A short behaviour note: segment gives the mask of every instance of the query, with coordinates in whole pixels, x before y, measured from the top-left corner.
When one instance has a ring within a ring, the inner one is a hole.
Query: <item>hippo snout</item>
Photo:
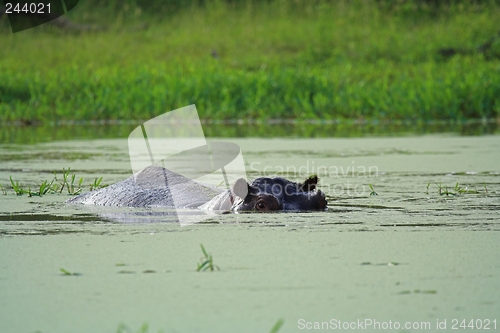
[[[320,190],[319,191],[318,189],[317,194],[315,197],[317,201],[317,210],[322,210],[326,209],[327,205],[326,197],[324,193]]]

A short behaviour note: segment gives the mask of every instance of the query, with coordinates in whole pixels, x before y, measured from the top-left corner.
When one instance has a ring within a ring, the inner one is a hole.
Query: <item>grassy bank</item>
[[[413,6],[407,2],[387,7],[375,1],[346,2],[338,1],[331,3],[301,3],[276,2],[231,6],[221,2],[184,9],[174,15],[161,16],[145,13],[135,6],[123,6],[112,21],[104,19],[106,12],[90,11],[84,6],[75,8],[68,16],[74,21],[94,23],[109,28],[105,31],[84,33],[64,31],[48,26],[12,34],[4,21],[0,33],[3,45],[0,51],[0,122],[118,119],[147,119],[173,109],[195,103],[203,119],[301,119],[460,120],[474,118],[494,118],[500,116],[500,40],[494,40],[486,53],[476,52],[478,47],[497,33],[500,7],[494,3],[472,4],[465,2],[438,8]],[[443,57],[438,50],[451,47],[461,51],[453,57]]]

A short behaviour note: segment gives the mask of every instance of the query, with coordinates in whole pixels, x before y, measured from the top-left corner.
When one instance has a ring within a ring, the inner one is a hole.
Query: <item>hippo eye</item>
[[[257,202],[256,206],[255,206],[257,210],[265,210],[267,208],[266,204],[262,201],[258,201],[260,202]]]

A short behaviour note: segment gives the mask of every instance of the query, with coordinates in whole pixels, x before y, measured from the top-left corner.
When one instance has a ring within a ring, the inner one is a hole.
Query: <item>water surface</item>
[[[52,180],[53,171],[69,168],[88,185],[94,178],[103,176],[106,183],[112,183],[130,176],[126,139],[53,141],[31,144],[5,143],[0,145],[0,182],[8,191],[0,197],[0,332],[115,332],[121,322],[136,331],[144,322],[150,323],[150,331],[179,332],[268,332],[279,318],[286,320],[280,332],[299,332],[299,319],[308,322],[337,320],[346,321],[369,318],[380,321],[429,322],[435,327],[437,321],[447,320],[448,332],[453,319],[496,319],[500,325],[499,201],[500,190],[500,136],[425,135],[421,136],[293,139],[224,138],[241,146],[250,177],[278,174],[297,181],[317,172],[321,179],[321,188],[328,196],[329,207],[327,212],[266,214],[236,214],[220,215],[195,225],[184,227],[160,219],[149,223],[120,223],[104,216],[109,209],[64,204],[68,194],[52,194],[41,197],[15,196],[9,185],[9,176],[25,186],[34,188],[44,179]],[[204,244],[221,271],[196,273],[196,265],[201,256],[200,243]],[[63,276],[60,267],[80,275]],[[399,329],[395,332],[419,331]]]

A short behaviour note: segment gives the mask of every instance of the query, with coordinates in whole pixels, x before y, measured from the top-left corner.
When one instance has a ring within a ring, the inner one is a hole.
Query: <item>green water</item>
[[[500,236],[500,154],[500,135],[469,136],[452,134],[408,135],[402,137],[310,138],[224,138],[241,146],[249,177],[278,173],[294,180],[305,178],[309,173],[319,173],[322,189],[328,196],[328,211],[311,213],[235,214],[216,216],[199,224],[183,227],[173,223],[119,223],[103,216],[107,209],[65,204],[68,194],[52,194],[41,197],[15,196],[9,185],[11,176],[21,184],[34,187],[45,179],[52,179],[54,171],[69,167],[87,183],[102,175],[105,183],[113,183],[131,175],[126,139],[39,140],[28,144],[5,140],[0,145],[0,183],[7,189],[7,195],[0,194],[0,332],[116,332],[121,322],[136,332],[143,323],[148,323],[153,332],[268,332],[279,318],[285,320],[280,332],[302,332],[301,323],[326,322],[335,319],[347,322],[368,319],[384,322],[429,322],[433,332],[437,322],[447,321],[447,331],[452,331],[453,320],[476,319],[496,321],[500,330]],[[201,255],[200,243],[204,244],[221,270],[214,272],[195,272]],[[453,195],[456,183],[463,189],[476,192]],[[436,183],[448,189],[450,195],[440,195]],[[80,276],[63,276],[60,267]],[[417,332],[421,330],[400,328],[393,332]],[[372,327],[350,331],[377,331]],[[370,183],[378,195],[371,195]]]

